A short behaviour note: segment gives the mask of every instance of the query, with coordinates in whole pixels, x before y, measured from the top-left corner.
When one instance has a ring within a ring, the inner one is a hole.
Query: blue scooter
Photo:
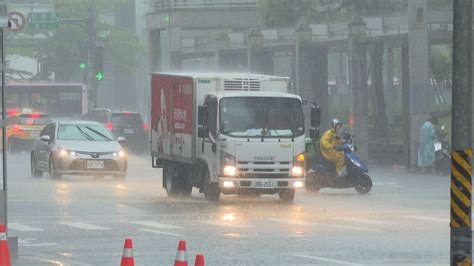
[[[343,143],[341,148],[345,155],[345,163],[347,170],[347,175],[343,177],[337,177],[337,175],[334,163],[327,161],[322,155],[319,150],[319,143],[315,143],[311,140],[307,141],[307,149],[309,145],[317,145],[316,158],[307,163],[307,169],[306,182],[305,186],[307,191],[314,192],[319,192],[320,189],[325,188],[355,188],[356,191],[361,194],[367,194],[372,189],[372,180],[368,174],[368,167],[359,159],[355,153],[355,147],[352,143],[352,138],[346,138]]]
[[[342,150],[345,155],[345,163],[347,170],[347,175],[343,177],[337,177],[336,169],[334,164],[324,159],[319,149],[319,141],[319,128],[321,121],[321,108],[314,103],[311,109],[311,121],[310,138],[306,142],[306,151],[308,155],[310,148],[314,148],[313,156],[306,157],[311,159],[307,161],[306,168],[307,173],[306,177],[305,186],[306,190],[312,192],[318,192],[323,188],[354,188],[359,194],[368,194],[372,188],[372,180],[368,174],[368,167],[359,159],[355,153],[355,147],[352,142],[352,136],[347,132],[343,132],[342,137]]]

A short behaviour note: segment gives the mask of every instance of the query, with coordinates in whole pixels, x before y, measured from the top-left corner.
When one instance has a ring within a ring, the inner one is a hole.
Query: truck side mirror
[[[209,135],[209,128],[208,128],[204,126],[203,127],[199,127],[198,130],[198,137],[201,138],[207,138]]]
[[[206,125],[208,120],[207,117],[207,112],[206,108],[202,106],[198,106],[198,125]]]
[[[319,106],[317,105],[313,105],[311,108],[311,115],[310,113],[311,119],[311,127],[317,128],[320,126],[321,122],[321,110]]]
[[[319,128],[310,128],[309,135],[310,133],[310,137],[312,140],[319,139],[320,135],[320,131]]]

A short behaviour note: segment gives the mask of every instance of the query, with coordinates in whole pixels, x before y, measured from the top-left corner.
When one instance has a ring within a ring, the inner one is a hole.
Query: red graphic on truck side
[[[152,117],[152,128],[157,137],[152,140],[157,142],[156,147],[157,151],[162,154],[171,154],[171,144],[172,138],[178,138],[184,134],[192,135],[192,121],[193,117],[192,102],[192,79],[173,76],[161,75],[154,75],[152,78],[152,103],[151,107]],[[175,139],[174,143],[179,144]],[[178,135],[173,137],[174,134]]]

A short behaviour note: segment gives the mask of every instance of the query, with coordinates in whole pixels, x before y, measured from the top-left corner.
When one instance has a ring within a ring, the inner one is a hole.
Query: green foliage
[[[390,14],[404,10],[407,6],[407,0],[386,0],[382,1],[378,0],[258,0],[257,5],[260,15],[265,25],[269,27],[277,27],[294,26],[301,20],[313,23],[332,22],[340,20],[346,20],[352,17],[352,11],[357,15],[367,16],[376,15],[385,15]]]
[[[61,24],[59,28],[52,32],[40,32],[46,35],[45,39],[26,45],[19,47],[11,42],[7,47],[16,47],[7,49],[8,55],[19,55],[33,58],[37,60],[40,66],[39,71],[35,76],[28,78],[39,80],[48,79],[54,72],[56,79],[62,80],[69,80],[75,77],[80,77],[82,73],[78,66],[80,63],[88,61],[88,51],[89,39],[87,23],[82,25],[74,24]],[[108,24],[97,22],[96,27],[98,33],[105,30],[109,32],[109,36],[104,40],[105,61],[113,57],[114,63],[130,71],[134,71],[133,65],[137,56],[145,51],[145,46],[136,34],[121,29]],[[103,14],[112,15],[115,8],[115,3],[128,3],[133,0],[119,0],[115,1],[105,0],[53,0],[56,12],[58,12],[61,19],[66,19],[71,18],[82,19],[90,17],[91,4],[93,4],[98,18]],[[33,31],[28,33],[32,35]]]
[[[449,46],[445,45],[440,45],[438,46],[432,46],[431,51],[430,63],[431,67],[431,72],[432,78],[438,82],[443,82],[451,80],[452,70],[452,59],[451,50]]]

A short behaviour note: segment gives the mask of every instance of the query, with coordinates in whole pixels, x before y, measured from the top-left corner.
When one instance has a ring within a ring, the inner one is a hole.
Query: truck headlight
[[[304,174],[303,167],[301,166],[293,166],[291,170],[291,173],[292,177],[302,177]]]
[[[291,170],[291,176],[294,177],[302,177],[304,176],[305,162],[305,154],[303,153],[301,153],[294,157],[293,162],[293,166]]]
[[[232,177],[236,176],[237,172],[237,168],[235,166],[231,165],[227,165],[223,168],[223,172],[224,176]]]
[[[294,182],[294,187],[296,188],[300,188],[304,187],[304,183],[301,181],[298,181]]]

